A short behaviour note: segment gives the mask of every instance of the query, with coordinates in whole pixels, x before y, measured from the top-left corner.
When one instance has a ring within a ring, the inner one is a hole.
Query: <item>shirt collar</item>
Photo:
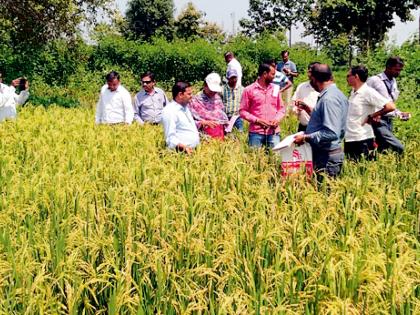
[[[256,87],[260,89],[265,91],[270,89],[271,87],[272,89],[273,83],[271,83],[266,87],[268,88],[263,88],[258,82],[258,78],[255,82]]]
[[[151,96],[157,93],[157,90],[154,88],[151,94],[147,93],[143,88],[143,95],[150,95]]]
[[[393,78],[390,80],[385,73],[386,72],[383,72],[379,74],[379,76],[381,79],[381,80],[390,82],[394,82],[395,80],[395,78]]]
[[[365,83],[364,82],[356,92],[353,88],[353,93],[356,94],[360,94],[367,89],[367,84]]]
[[[322,91],[320,92],[319,97],[320,98],[324,96],[327,91],[333,87],[336,87],[336,84],[334,83],[330,85]]]

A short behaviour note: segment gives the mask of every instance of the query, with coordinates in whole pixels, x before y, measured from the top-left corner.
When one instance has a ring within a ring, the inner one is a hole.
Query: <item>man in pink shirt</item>
[[[279,122],[284,117],[286,109],[283,105],[279,91],[279,86],[272,84],[276,71],[275,67],[267,63],[259,65],[258,74],[258,80],[244,89],[241,101],[240,110],[240,116],[244,119],[250,122],[249,131],[249,138],[248,142],[251,147],[262,147],[271,148],[280,142],[280,133]]]

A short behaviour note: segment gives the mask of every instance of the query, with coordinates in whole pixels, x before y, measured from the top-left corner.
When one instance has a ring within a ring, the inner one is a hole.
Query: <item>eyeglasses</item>
[[[143,86],[145,84],[149,84],[153,81],[149,80],[147,81],[142,81]]]

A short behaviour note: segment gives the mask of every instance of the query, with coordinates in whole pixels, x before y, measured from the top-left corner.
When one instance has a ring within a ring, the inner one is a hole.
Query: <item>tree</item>
[[[205,13],[197,10],[193,3],[189,2],[176,19],[175,24],[176,34],[178,38],[189,40],[193,40],[199,38],[204,38],[210,42],[217,41],[221,41],[224,39],[225,35],[223,31],[216,23],[208,22],[204,20]]]
[[[16,48],[29,47],[33,48],[41,46],[55,39],[61,38],[74,39],[82,22],[94,23],[97,11],[104,9],[106,11],[110,9],[109,1],[103,0],[27,0],[23,1],[7,0],[2,0],[0,8],[0,19],[4,21],[0,23],[0,29],[7,25],[7,29],[3,30],[7,32],[9,44]]]
[[[151,3],[149,0],[131,0],[128,4],[126,15],[129,33],[127,35],[136,39],[148,40],[155,35],[163,35],[168,38],[172,38],[173,32],[173,26],[174,20],[173,16],[174,12],[174,4],[172,0],[156,0]]]
[[[410,12],[413,9],[418,8],[420,4],[419,0],[370,0],[372,1],[360,0],[347,1],[339,0],[330,0],[328,1],[317,1],[311,9],[311,13],[305,23],[307,33],[314,35],[319,42],[325,45],[331,42],[332,39],[339,37],[343,34],[347,35],[350,47],[355,46],[361,50],[367,52],[383,41],[387,32],[394,24],[393,14],[397,15],[404,23],[412,18]]]
[[[181,11],[175,22],[176,34],[178,38],[189,39],[198,38],[200,35],[200,30],[201,26],[204,22],[203,20],[204,14],[200,11],[196,9],[192,2],[188,2],[186,8]]]
[[[309,12],[312,1],[310,0],[291,1],[285,0],[250,0],[249,5],[248,14],[250,18],[240,20],[240,25],[246,35],[252,36],[266,32],[273,32],[291,28],[291,26],[304,19],[306,12]]]

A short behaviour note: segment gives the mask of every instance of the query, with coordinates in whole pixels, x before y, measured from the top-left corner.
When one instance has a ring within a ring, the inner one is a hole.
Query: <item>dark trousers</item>
[[[301,131],[305,132],[307,128],[307,126],[300,123],[299,122],[298,128],[298,132],[302,132]]]
[[[367,139],[360,141],[345,142],[344,145],[344,151],[347,158],[354,161],[360,161],[364,155],[365,160],[374,160],[375,158],[375,143],[373,138],[369,139]]]
[[[382,152],[389,149],[400,154],[402,154],[404,150],[403,144],[394,136],[393,131],[393,123],[392,118],[386,116],[381,118],[379,122],[372,125],[378,147],[378,152]]]
[[[341,172],[344,159],[344,153],[341,148],[336,149],[328,151],[329,150],[323,150],[316,148],[312,146],[313,158],[313,164],[314,170],[317,176],[317,181],[322,181],[322,177],[325,175],[332,177],[337,177]]]

